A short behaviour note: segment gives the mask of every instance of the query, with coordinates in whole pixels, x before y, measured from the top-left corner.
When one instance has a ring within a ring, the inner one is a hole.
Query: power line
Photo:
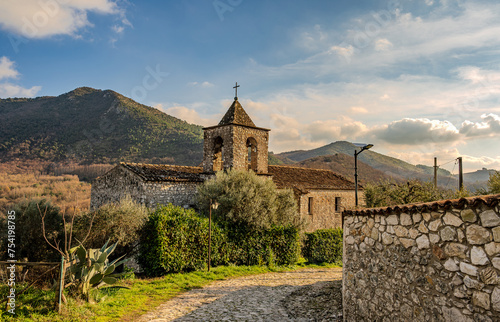
[[[447,184],[445,188],[446,190],[448,186],[453,175],[453,173],[458,161],[456,158],[455,160],[452,161],[455,161],[453,168],[451,172],[451,174],[448,179],[448,180]],[[449,161],[448,163],[450,163]]]

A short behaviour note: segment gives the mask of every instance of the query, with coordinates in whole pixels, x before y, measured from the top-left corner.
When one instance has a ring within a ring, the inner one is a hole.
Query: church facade
[[[269,129],[261,128],[256,126],[236,98],[218,125],[204,128],[204,158],[200,167],[189,166],[161,165],[130,163],[121,163],[94,181],[91,190],[91,208],[95,209],[106,203],[116,202],[128,195],[134,200],[153,208],[160,204],[172,204],[185,207],[194,207],[197,186],[213,176],[216,172],[232,168],[249,170],[273,180],[279,189],[292,189],[296,198],[298,211],[308,224],[307,231],[323,228],[341,227],[341,212],[346,209],[353,209],[355,202],[354,191],[355,187],[353,182],[329,170],[304,168],[289,166],[268,165],[268,157]]]

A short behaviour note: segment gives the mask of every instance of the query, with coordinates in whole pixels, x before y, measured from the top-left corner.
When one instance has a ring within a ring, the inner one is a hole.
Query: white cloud
[[[215,85],[207,81],[201,82],[202,83],[196,81],[192,82],[187,83],[187,85],[193,87],[210,88],[214,86],[216,86]]]
[[[477,137],[500,136],[500,116],[491,113],[489,114],[485,114],[480,117],[484,120],[481,122],[472,122],[467,120],[463,122],[460,131],[460,133],[465,135],[467,137]]]
[[[30,88],[24,88],[18,85],[13,84],[9,83],[0,83],[0,97],[4,98],[13,97],[35,97],[37,93],[41,90],[41,86],[34,86]]]
[[[117,33],[119,34],[123,33],[123,32],[125,28],[124,26],[114,25],[113,27],[112,25],[112,30]]]
[[[190,108],[174,104],[166,104],[167,106],[163,104],[159,103],[154,105],[154,107],[168,114],[178,118],[192,124],[200,125],[205,126],[210,126],[218,124],[220,118],[219,115],[203,116],[194,108]]]
[[[18,71],[14,69],[14,62],[12,61],[8,58],[4,56],[0,58],[0,80],[4,79],[5,78],[15,78],[19,75]]]
[[[386,51],[392,48],[393,46],[393,45],[389,40],[384,38],[385,39],[379,39],[375,41],[375,46],[374,46],[376,51]]]
[[[4,98],[11,97],[33,97],[41,90],[41,86],[34,86],[30,88],[25,88],[21,86],[7,82],[3,82],[5,83],[0,83],[0,97]],[[0,80],[7,79],[15,79],[19,77],[19,73],[14,67],[15,63],[8,58],[4,56],[0,58]]]
[[[58,35],[70,35],[75,36],[78,30],[88,26],[92,26],[87,16],[87,12],[95,12],[101,14],[119,14],[124,21],[124,11],[118,8],[115,2],[108,0],[50,0],[46,1],[30,0],[23,0],[22,2],[16,1],[0,1],[0,27],[4,29],[27,38],[43,38]]]
[[[454,125],[447,121],[441,121],[437,120],[404,118],[406,119],[392,122],[379,129],[372,130],[372,135],[385,141],[394,144],[401,144],[416,145],[429,143],[450,142],[457,141],[460,137],[459,133]]]

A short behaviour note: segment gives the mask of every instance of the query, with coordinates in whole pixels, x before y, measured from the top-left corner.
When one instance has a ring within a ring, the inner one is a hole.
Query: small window
[[[313,214],[313,197],[309,197],[308,200],[308,214],[311,215]]]
[[[340,212],[341,210],[341,197],[335,197],[335,212]]]

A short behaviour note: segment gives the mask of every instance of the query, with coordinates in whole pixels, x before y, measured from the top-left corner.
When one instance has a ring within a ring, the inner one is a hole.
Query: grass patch
[[[285,267],[277,267],[269,268],[265,266],[222,266],[214,268],[209,272],[205,271],[196,271],[188,273],[171,274],[158,278],[134,278],[122,280],[121,284],[131,289],[108,289],[100,290],[93,295],[98,303],[90,304],[84,301],[68,297],[68,304],[64,306],[63,312],[59,315],[52,310],[55,296],[54,291],[48,290],[31,289],[16,299],[16,315],[15,319],[5,311],[5,305],[2,306],[0,320],[5,321],[110,321],[135,321],[137,317],[150,311],[169,299],[191,289],[203,287],[213,281],[271,272],[281,272],[297,270],[307,268],[322,268],[339,267],[333,264],[319,265],[309,265],[303,260],[296,265]],[[4,299],[7,291],[5,286],[0,286],[0,294]]]

